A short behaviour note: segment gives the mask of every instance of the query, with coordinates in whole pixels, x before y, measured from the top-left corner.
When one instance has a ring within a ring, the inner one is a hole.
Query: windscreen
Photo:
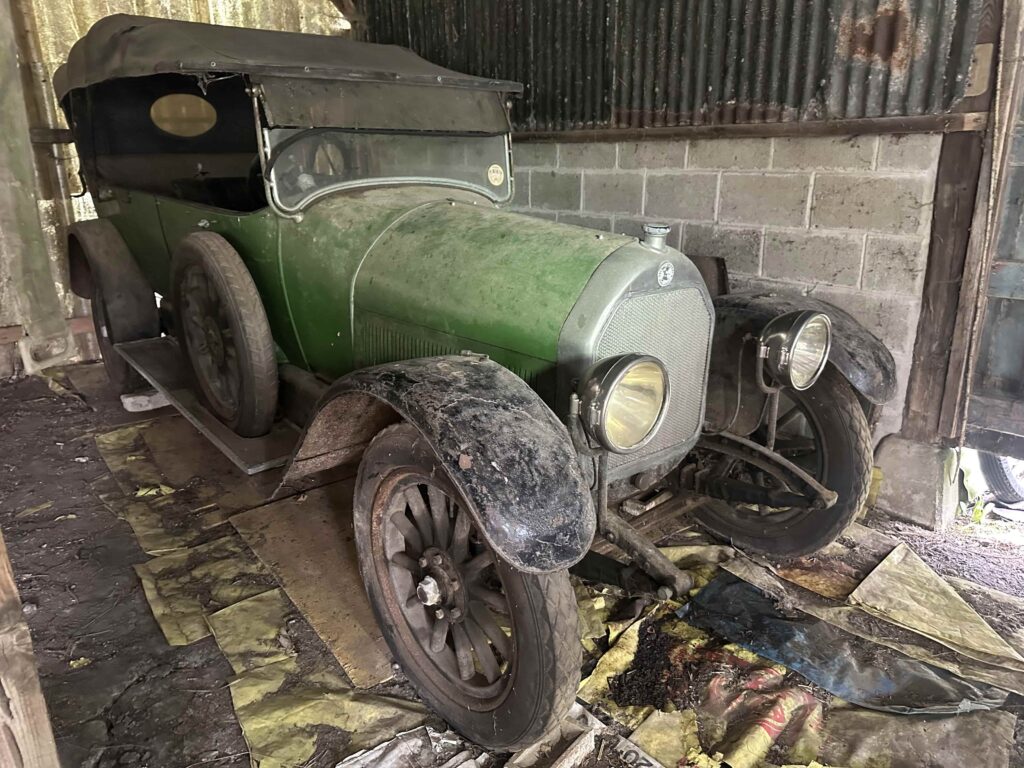
[[[438,184],[477,191],[497,202],[507,201],[511,195],[508,162],[508,135],[413,133],[387,133],[316,128],[312,129],[274,129],[269,131],[270,161],[268,174],[271,189],[279,205],[287,211],[297,211],[317,197],[334,189],[404,183]]]

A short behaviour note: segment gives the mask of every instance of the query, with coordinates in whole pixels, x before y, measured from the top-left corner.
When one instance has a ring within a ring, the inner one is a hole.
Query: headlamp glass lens
[[[820,371],[829,347],[830,327],[824,316],[818,315],[806,323],[794,342],[790,354],[790,378],[793,386],[797,389],[805,389],[813,383]]]
[[[606,403],[604,418],[604,431],[607,438],[619,450],[631,449],[642,442],[657,424],[665,401],[666,381],[663,368],[650,360],[636,363],[622,376],[609,394]]]

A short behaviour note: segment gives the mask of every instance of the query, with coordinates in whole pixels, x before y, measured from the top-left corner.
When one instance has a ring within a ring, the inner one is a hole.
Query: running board
[[[209,440],[246,474],[251,475],[285,465],[289,460],[299,440],[300,432],[295,426],[284,420],[277,420],[268,434],[257,438],[240,437],[205,409],[192,389],[185,373],[186,369],[176,342],[168,337],[163,337],[116,344],[114,349]]]

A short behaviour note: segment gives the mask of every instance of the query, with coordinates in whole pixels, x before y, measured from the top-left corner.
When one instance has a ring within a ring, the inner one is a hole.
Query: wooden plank
[[[954,334],[980,171],[983,158],[983,134],[957,133],[944,135],[938,165],[928,259],[920,314],[905,407],[902,435],[909,439],[927,443],[941,443],[939,421],[942,401],[949,369],[951,352],[950,341]]]
[[[0,327],[0,344],[11,343],[15,343],[26,336],[23,326],[18,325]],[[69,329],[72,334],[92,333],[94,329],[93,322],[91,317],[74,317],[67,320]]]
[[[563,131],[538,131],[518,132],[513,135],[513,142],[517,144],[533,141],[587,142],[670,139],[753,138],[798,136],[839,136],[902,133],[931,133],[982,132],[988,126],[987,112],[959,112],[939,115],[917,115],[913,116],[735,124],[689,125],[646,128],[610,128]]]
[[[2,533],[0,533],[0,766],[7,768],[59,768],[55,742],[38,678],[29,630],[24,621],[20,602]]]
[[[272,570],[288,596],[307,619],[357,687],[371,687],[393,678],[390,654],[370,606],[360,574],[352,524],[353,480],[349,479],[313,490],[302,496],[293,496],[232,516],[231,522],[262,562]]]
[[[953,332],[950,344],[950,353],[937,426],[938,435],[955,443],[961,433],[967,405],[966,391],[972,351],[974,347],[978,311],[984,300],[984,265],[987,259],[987,227],[992,179],[992,137],[989,133],[985,138],[984,155],[975,202],[975,207],[961,285]]]

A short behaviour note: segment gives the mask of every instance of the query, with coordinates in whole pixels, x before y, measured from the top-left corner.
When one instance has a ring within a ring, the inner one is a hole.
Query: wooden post
[[[29,631],[23,617],[21,605],[3,538],[0,532],[0,766],[7,768],[59,768],[56,747],[38,677]]]

